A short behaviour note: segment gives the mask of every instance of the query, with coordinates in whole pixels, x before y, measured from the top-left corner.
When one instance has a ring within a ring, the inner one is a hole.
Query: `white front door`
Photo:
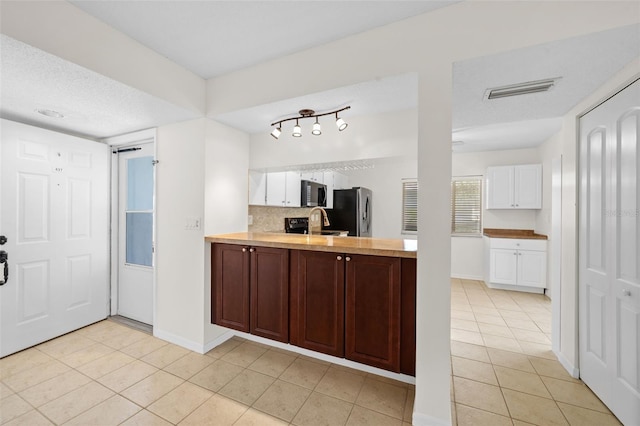
[[[103,144],[2,119],[0,135],[1,172],[0,201],[0,233],[8,239],[0,248],[7,253],[8,278],[0,288],[0,357],[10,354],[108,317],[109,267],[109,190],[108,147]]]
[[[579,292],[580,367],[581,378],[625,425],[640,425],[640,203],[639,175],[640,151],[638,147],[640,120],[640,80],[631,85],[580,119],[580,161]]]
[[[146,143],[119,149],[118,186],[119,243],[118,258],[118,314],[151,325],[153,324],[153,244],[154,200],[154,143]]]

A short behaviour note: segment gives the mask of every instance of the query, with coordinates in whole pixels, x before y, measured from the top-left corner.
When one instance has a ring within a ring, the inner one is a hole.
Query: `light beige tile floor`
[[[551,301],[544,295],[488,289],[482,281],[451,279],[451,288],[452,419],[457,426],[506,425],[570,425],[583,426],[620,425],[617,420],[602,403],[580,380],[573,379],[559,363],[551,350]]]
[[[173,424],[190,425],[408,425],[411,420],[414,386],[335,365],[235,337],[202,356],[111,320],[106,320],[0,360],[0,424],[5,425],[169,425]]]
[[[111,320],[106,320],[0,360],[0,424],[25,425],[75,424],[80,425],[282,425],[409,425],[411,418],[415,390],[413,386],[233,337],[205,355],[197,354]],[[451,343],[452,359],[452,421],[458,425],[618,425],[618,421],[581,381],[571,378],[556,360],[550,349],[551,308],[549,298],[539,295],[487,289],[483,282],[452,279]]]

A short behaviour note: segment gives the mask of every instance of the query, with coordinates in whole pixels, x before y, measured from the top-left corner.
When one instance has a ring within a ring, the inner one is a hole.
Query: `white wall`
[[[202,306],[205,267],[204,260],[203,230],[185,230],[186,217],[204,218],[205,160],[205,141],[206,119],[198,119],[157,128],[157,139],[156,198],[157,237],[156,246],[156,316],[154,324],[154,335],[195,350],[202,348],[204,332],[204,310],[195,308]]]
[[[226,330],[211,324],[210,296],[210,245],[204,242],[204,235],[231,232],[247,231],[248,150],[249,138],[247,134],[225,126],[208,119],[199,119],[158,128],[157,143],[157,266],[155,335],[193,350],[201,352]],[[185,230],[186,217],[200,217],[202,226],[200,230]]]
[[[461,153],[453,153],[452,158],[452,176],[480,176],[485,177],[487,167],[493,166],[523,164],[532,164],[541,162],[537,148],[526,149]],[[484,275],[484,247],[481,237],[451,236],[451,277],[483,280]],[[485,188],[483,183],[483,228],[527,229],[535,230],[537,210],[486,210]]]
[[[414,157],[409,159],[381,162],[373,168],[349,172],[349,187],[362,186],[371,189],[373,194],[372,213],[372,222],[373,238],[417,239],[417,235],[401,234],[402,208],[402,179],[409,178],[417,179],[417,161]]]
[[[205,147],[205,175],[204,198],[205,202],[204,235],[210,235],[234,232],[242,232],[247,230],[249,141],[249,135],[211,120],[207,120]],[[205,277],[204,282],[204,296],[199,302],[203,306],[205,327],[204,343],[206,349],[220,336],[229,330],[211,324],[211,257],[210,244],[205,243],[204,252]]]
[[[340,133],[330,119],[322,122],[323,135],[316,137],[309,134],[299,138],[292,138],[290,128],[283,127],[283,133],[277,141],[268,133],[252,134],[250,148],[250,168],[255,169],[347,161],[413,155],[417,154],[417,109],[359,116],[346,119],[350,126]]]

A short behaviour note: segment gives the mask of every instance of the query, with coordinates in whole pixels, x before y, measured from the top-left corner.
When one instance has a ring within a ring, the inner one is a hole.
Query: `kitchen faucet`
[[[318,217],[321,213],[323,220],[324,226],[329,226],[330,224],[327,214],[324,208],[320,207],[315,207],[311,209],[309,214],[308,225],[308,234],[311,235],[315,233],[317,234],[321,234],[322,226]]]

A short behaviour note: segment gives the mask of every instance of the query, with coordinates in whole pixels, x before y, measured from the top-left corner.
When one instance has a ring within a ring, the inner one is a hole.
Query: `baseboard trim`
[[[205,343],[204,348],[204,352],[202,353],[206,353],[233,337],[235,335],[232,331],[228,331],[223,334],[215,339],[209,342]]]
[[[452,273],[451,278],[459,279],[476,280],[483,281],[485,277],[481,276],[470,275],[460,274],[453,274]]]
[[[205,348],[203,344],[186,339],[182,337],[166,331],[158,329],[157,327],[153,327],[153,336],[169,342],[185,348],[198,353],[202,354],[206,353]]]
[[[448,426],[452,424],[451,419],[445,420],[420,413],[414,411],[412,418],[412,424],[415,426]]]
[[[580,377],[579,373],[579,369],[577,368],[560,352],[552,349],[557,358],[560,363],[565,369],[573,378],[577,379]]]

